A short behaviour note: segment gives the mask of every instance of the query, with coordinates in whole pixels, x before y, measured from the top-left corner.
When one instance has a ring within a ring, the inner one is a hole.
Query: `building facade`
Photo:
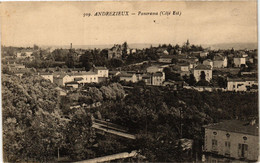
[[[212,124],[205,126],[204,145],[203,150],[206,157],[206,162],[228,162],[238,160],[247,162],[250,161],[257,161],[259,152],[258,145],[259,141],[258,132],[258,125],[254,123],[250,123],[236,120],[229,120],[215,124]]]
[[[155,72],[157,73],[153,73],[152,76],[152,85],[158,86],[162,86],[164,81],[165,81],[165,73],[163,72]]]
[[[219,56],[215,56],[213,60],[213,67],[216,68],[223,68],[227,67],[228,62],[227,57]]]
[[[98,77],[104,77],[108,78],[109,74],[109,70],[105,67],[94,67],[94,72],[97,73]]]
[[[244,65],[245,67],[246,63],[246,58],[240,57],[235,57],[234,60],[234,66],[237,67],[242,67]]]
[[[196,81],[200,81],[202,76],[205,76],[205,80],[207,80],[209,82],[212,78],[212,71],[211,66],[201,65],[197,65],[199,66],[196,66],[193,72],[194,78],[195,76]]]
[[[258,83],[257,79],[251,78],[228,78],[227,81],[228,81],[227,86],[227,90],[230,91],[236,91],[234,92],[243,91],[252,91],[249,89],[255,89],[252,87],[258,87]]]

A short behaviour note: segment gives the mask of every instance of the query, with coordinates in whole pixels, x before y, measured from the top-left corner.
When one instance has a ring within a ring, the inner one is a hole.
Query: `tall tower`
[[[186,43],[186,46],[189,47],[190,43],[189,42],[189,38]]]
[[[70,45],[70,49],[72,49],[72,42]]]

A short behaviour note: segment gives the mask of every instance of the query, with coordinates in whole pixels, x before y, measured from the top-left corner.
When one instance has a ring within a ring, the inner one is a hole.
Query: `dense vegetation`
[[[247,120],[250,118],[258,118],[257,101],[257,93],[244,94],[229,92],[199,92],[185,89],[176,91],[168,87],[153,87],[142,84],[137,85],[133,84],[126,92],[120,84],[116,83],[90,84],[70,93],[63,99],[59,98],[55,89],[55,85],[45,80],[38,76],[28,76],[21,79],[17,77],[3,75],[2,82],[3,116],[3,136],[5,161],[56,161],[58,150],[61,156],[68,156],[71,161],[80,160],[136,149],[140,150],[142,155],[146,156],[149,161],[168,161],[172,162],[179,161],[192,161],[196,155],[200,155],[203,136],[202,126],[209,123],[216,122],[223,119],[233,119],[237,118]],[[91,128],[92,123],[91,118],[93,116],[97,118],[107,119],[116,124],[121,125],[129,129],[129,132],[136,135],[137,139],[131,142],[114,136],[104,135],[97,135]],[[178,143],[181,138],[188,138],[194,141],[193,155],[186,155]],[[89,109],[79,108],[70,110],[69,106],[75,104],[90,104],[100,102],[103,104],[96,108]]]
[[[114,122],[130,128],[132,133],[135,133],[140,136],[136,143],[136,148],[141,150],[143,155],[147,156],[149,161],[192,161],[192,157],[183,156],[180,147],[173,145],[181,138],[186,138],[194,140],[194,154],[200,155],[203,136],[202,127],[204,125],[224,119],[233,119],[237,118],[245,120],[248,120],[248,117],[258,118],[257,101],[257,94],[240,94],[229,92],[200,92],[189,90],[174,91],[168,88],[145,87],[136,87],[131,91],[129,91],[127,96],[124,101],[118,102],[112,106],[106,107],[100,109],[101,114],[106,118],[110,118]]]
[[[3,148],[5,161],[54,161],[57,157],[58,150],[72,158],[76,160],[85,158],[92,150],[88,150],[91,145],[91,138],[95,135],[91,130],[91,118],[83,109],[79,109],[70,113],[73,115],[71,119],[62,118],[63,113],[57,102],[59,99],[54,85],[48,81],[44,80],[40,76],[32,77],[32,76],[20,79],[14,76],[9,76],[3,75],[2,79],[3,125]]]

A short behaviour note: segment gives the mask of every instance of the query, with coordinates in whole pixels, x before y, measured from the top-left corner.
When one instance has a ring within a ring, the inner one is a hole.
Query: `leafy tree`
[[[110,66],[113,67],[121,67],[123,65],[123,61],[119,59],[114,58],[110,60]]]
[[[79,160],[96,157],[95,156],[95,154],[91,149],[95,140],[95,134],[92,128],[91,127],[92,123],[90,114],[88,114],[81,108],[75,111],[71,120],[68,125],[67,130],[67,139],[68,145],[67,149],[69,150],[67,154],[68,154],[71,159],[75,160]]]
[[[206,75],[204,71],[201,71],[200,78],[200,80],[207,80],[205,79]]]
[[[196,84],[196,80],[193,74],[190,74],[189,79],[187,82],[190,86],[194,86]]]
[[[3,149],[6,162],[7,161],[24,161],[28,160],[30,161],[34,160],[39,161],[50,161],[54,159],[57,148],[64,142],[64,136],[62,131],[66,123],[61,117],[61,112],[57,105],[57,92],[54,90],[55,86],[51,83],[38,76],[30,76],[20,79],[15,76],[8,76],[10,77],[3,76],[2,81],[3,115]]]

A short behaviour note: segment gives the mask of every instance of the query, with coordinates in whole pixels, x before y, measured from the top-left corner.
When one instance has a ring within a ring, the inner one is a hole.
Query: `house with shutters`
[[[250,122],[241,121],[237,120],[228,120],[214,124],[203,126],[205,130],[204,137],[204,142],[203,151],[204,155],[202,161],[211,163],[224,162],[254,162],[258,160],[259,150],[258,146],[259,140],[259,135],[258,124],[254,119]]]

